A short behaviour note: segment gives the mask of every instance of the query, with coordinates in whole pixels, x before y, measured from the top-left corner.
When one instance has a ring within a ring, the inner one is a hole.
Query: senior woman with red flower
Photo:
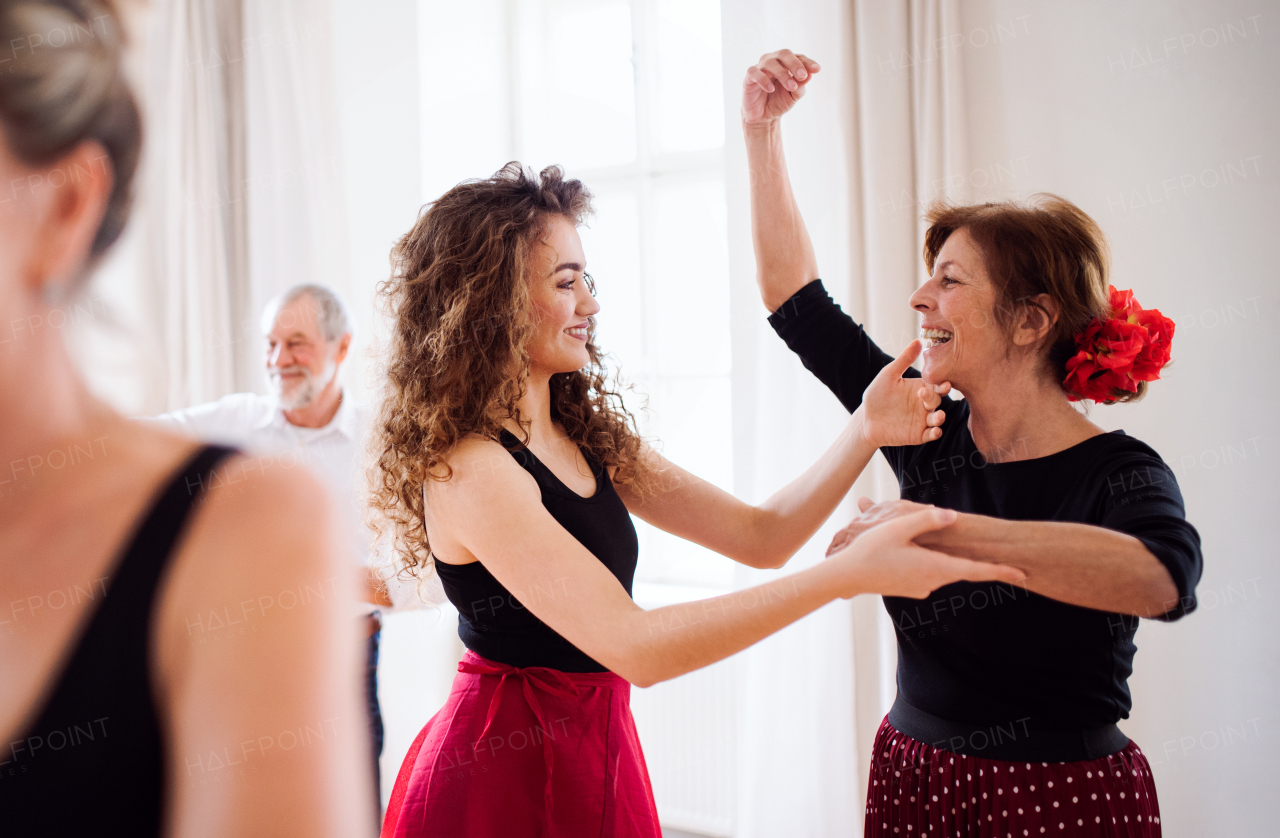
[[[943,398],[942,437],[922,445],[880,448],[900,481],[902,500],[876,506],[862,499],[863,515],[836,537],[833,550],[875,522],[929,503],[961,512],[951,528],[919,538],[919,544],[959,556],[1016,566],[1028,575],[1024,586],[960,583],[940,588],[924,600],[884,597],[898,640],[898,695],[877,736],[867,800],[866,836],[1160,835],[1160,815],[1150,768],[1140,749],[1116,727],[1132,707],[1128,688],[1139,616],[1172,621],[1193,610],[1202,563],[1198,533],[1187,521],[1174,475],[1153,449],[1121,431],[1105,432],[1071,404],[1081,398],[1108,404],[1139,399],[1169,360],[1172,322],[1108,285],[1108,253],[1101,231],[1085,213],[1060,197],[1041,195],[1028,202],[932,207],[923,255],[931,277],[907,301],[921,318],[923,388],[945,396],[954,384],[964,399]],[[742,112],[751,173],[753,225],[760,290],[776,332],[851,412],[876,373],[892,360],[834,302],[822,286],[811,246],[788,182],[778,123],[820,68],[810,59],[784,51],[767,55],[746,73]]]

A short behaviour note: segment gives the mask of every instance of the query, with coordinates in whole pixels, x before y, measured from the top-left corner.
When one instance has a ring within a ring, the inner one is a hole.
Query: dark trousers
[[[383,746],[384,730],[377,690],[377,670],[379,655],[380,629],[369,634],[367,644],[366,694],[370,736],[372,747],[372,766],[379,828],[381,825],[380,765],[379,761]]]

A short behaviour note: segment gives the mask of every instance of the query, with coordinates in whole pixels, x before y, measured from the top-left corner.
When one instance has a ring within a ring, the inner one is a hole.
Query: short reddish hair
[[[1110,252],[1098,223],[1074,204],[1054,194],[1037,193],[1024,202],[1009,201],[963,206],[938,201],[930,206],[925,217],[928,223],[923,250],[924,261],[930,273],[946,240],[957,230],[965,229],[982,254],[985,267],[997,290],[995,321],[1010,333],[1023,306],[1037,306],[1032,298],[1045,293],[1057,304],[1058,312],[1046,344],[1045,362],[1059,381],[1066,379],[1066,362],[1077,353],[1075,335],[1084,331],[1092,319],[1110,317],[1109,284]],[[1136,392],[1117,397],[1116,401],[1135,401],[1145,394],[1147,382],[1141,382]]]

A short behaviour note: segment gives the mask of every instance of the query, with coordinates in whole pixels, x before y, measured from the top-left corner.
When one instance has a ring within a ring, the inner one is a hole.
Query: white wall
[[[1132,718],[1121,726],[1145,750],[1154,767],[1166,836],[1273,836],[1280,816],[1280,772],[1273,755],[1280,742],[1280,633],[1277,618],[1277,444],[1269,422],[1280,408],[1268,325],[1280,306],[1273,274],[1280,125],[1275,88],[1280,79],[1280,8],[1257,0],[1215,0],[1037,3],[1020,0],[966,0],[953,47],[963,52],[973,182],[992,180],[985,194],[1054,191],[1077,203],[1101,223],[1114,248],[1116,287],[1133,288],[1144,306],[1158,308],[1177,322],[1173,365],[1139,405],[1095,408],[1092,419],[1109,429],[1120,428],[1152,445],[1176,471],[1190,518],[1202,535],[1206,565],[1199,611],[1177,624],[1144,622],[1137,635]]]

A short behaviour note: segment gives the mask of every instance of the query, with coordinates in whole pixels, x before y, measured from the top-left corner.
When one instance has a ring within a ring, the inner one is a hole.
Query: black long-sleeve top
[[[898,639],[898,702],[890,718],[904,733],[952,751],[1000,759],[1059,761],[1093,758],[1125,746],[1113,723],[1128,716],[1132,701],[1127,684],[1135,651],[1136,618],[1068,604],[1001,583],[957,583],[940,588],[924,600],[884,597]],[[968,402],[946,397],[942,438],[924,445],[881,448],[898,478],[903,499],[1009,520],[1076,522],[1133,534],[1169,570],[1180,598],[1155,619],[1174,620],[1192,611],[1202,563],[1199,534],[1187,521],[1175,475],[1152,448],[1120,431],[1102,434],[1046,457],[1007,461],[1017,450],[986,458],[978,450],[968,429]],[[802,362],[852,413],[875,375],[892,360],[835,304],[818,279],[796,292],[768,321]],[[1113,731],[1082,740],[1072,731]]]

